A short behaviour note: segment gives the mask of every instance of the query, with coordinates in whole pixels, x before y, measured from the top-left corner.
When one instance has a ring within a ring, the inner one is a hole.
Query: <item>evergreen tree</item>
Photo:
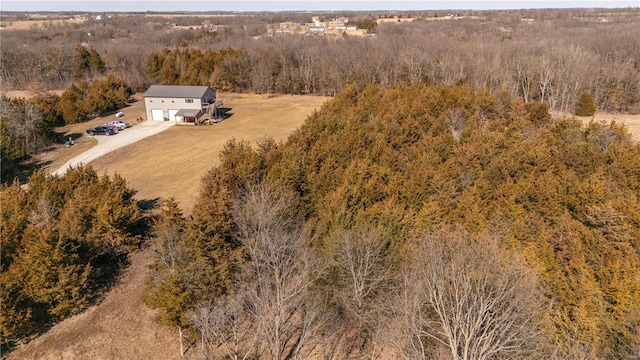
[[[500,258],[483,257],[494,262],[493,268],[478,264],[470,274],[451,272],[462,279],[454,283],[470,291],[500,289],[500,276],[515,286],[498,306],[516,304],[526,290],[509,272],[510,260],[518,258],[517,274],[536,273],[544,297],[553,305],[542,310],[545,322],[538,328],[539,353],[565,357],[632,358],[640,345],[637,335],[640,298],[640,241],[640,184],[639,180],[640,149],[620,125],[584,124],[574,119],[552,121],[546,103],[522,103],[503,94],[498,102],[489,94],[462,87],[435,87],[424,85],[386,89],[374,84],[363,89],[352,85],[312,116],[282,145],[265,142],[256,148],[232,140],[221,153],[221,164],[204,176],[201,193],[192,215],[179,238],[190,258],[175,277],[163,267],[155,269],[151,282],[159,292],[167,291],[172,323],[181,327],[185,312],[211,301],[224,307],[226,301],[238,301],[237,291],[247,297],[254,289],[240,288],[233,280],[251,268],[251,250],[239,232],[265,232],[264,239],[292,236],[285,228],[253,224],[263,215],[237,216],[242,210],[236,199],[255,185],[270,181],[270,195],[293,191],[301,201],[291,202],[293,214],[304,223],[304,234],[313,234],[313,247],[332,271],[319,272],[325,278],[314,286],[315,299],[325,299],[331,308],[316,308],[333,319],[323,333],[328,344],[340,344],[348,335],[364,334],[367,340],[360,349],[376,350],[385,343],[384,324],[399,320],[374,307],[384,307],[384,291],[400,291],[397,281],[388,281],[380,293],[359,294],[384,275],[398,276],[394,261],[405,264],[423,240],[414,235],[455,226],[470,237],[465,252],[453,248],[444,258],[429,250],[429,267],[443,261],[442,271],[452,271],[446,256],[481,257],[487,255],[467,250],[482,247],[488,233],[497,249],[509,249]],[[423,354],[442,351],[437,342],[448,341],[446,333],[425,338],[425,326],[417,326],[416,337],[398,339],[398,349],[422,349]],[[366,228],[384,229],[384,240],[378,249],[366,244],[377,243],[374,236],[358,239],[342,235]],[[436,324],[421,299],[405,298],[417,313],[429,326]],[[499,321],[527,321],[528,312],[519,310]],[[518,349],[497,349],[502,354],[518,350],[523,357],[530,353],[525,342],[517,340]],[[454,357],[460,357],[461,348],[457,338],[445,345]],[[342,357],[359,349],[336,345],[335,356]],[[205,322],[191,317],[187,320],[200,330]],[[377,249],[383,260],[374,260],[367,251]],[[433,284],[454,286],[435,275]],[[418,270],[408,272],[407,283],[418,283],[411,278]],[[372,276],[360,282],[354,275]],[[182,279],[192,273],[188,286]],[[478,279],[488,282],[478,289]],[[370,274],[357,269],[375,269]],[[493,326],[498,332],[507,326]],[[347,288],[356,295],[347,297]],[[406,344],[418,337],[419,343]],[[475,296],[466,299],[485,301]],[[431,245],[440,246],[441,238]],[[311,323],[305,329],[321,325]]]
[[[169,199],[164,202],[160,216],[156,221],[154,226],[156,235],[154,245],[156,259],[152,267],[153,272],[145,287],[144,300],[148,306],[159,310],[158,319],[164,325],[177,328],[179,335],[179,344],[183,356],[183,343],[184,329],[190,326],[187,315],[188,311],[194,307],[196,300],[193,286],[189,287],[188,283],[192,281],[195,273],[194,269],[197,263],[194,259],[194,254],[185,244],[183,236],[185,221],[174,199]]]
[[[88,80],[96,76],[105,74],[106,69],[106,65],[97,51],[93,46],[89,49],[82,45],[76,45],[75,50],[73,70],[73,75],[76,80]]]
[[[70,124],[85,121],[87,117],[87,113],[85,109],[84,102],[88,85],[86,82],[83,81],[78,84],[73,84],[62,94],[58,103],[57,108],[66,124]]]
[[[74,79],[79,80],[85,79],[89,73],[91,69],[91,55],[89,51],[84,46],[80,45],[76,45],[75,49],[73,69],[73,73]]]
[[[577,102],[573,113],[577,116],[593,116],[597,109],[595,102],[592,96],[587,92],[583,92],[580,96]]]
[[[29,178],[29,191],[22,189],[18,183],[2,187],[1,236],[2,265],[0,297],[3,309],[0,324],[3,341],[16,340],[37,333],[42,327],[82,311],[117,274],[120,257],[139,245],[141,214],[133,197],[133,192],[121,177],[98,176],[90,167],[71,168],[63,177],[50,176],[40,170]]]
[[[106,66],[103,60],[100,55],[95,48],[91,47],[89,51],[89,65],[92,73],[92,77],[99,75],[104,75],[106,71]]]
[[[124,80],[116,78],[108,75],[105,79],[94,79],[89,85],[86,92],[86,97],[82,101],[86,113],[98,115],[103,115],[121,108],[126,105],[132,93],[133,93]]]

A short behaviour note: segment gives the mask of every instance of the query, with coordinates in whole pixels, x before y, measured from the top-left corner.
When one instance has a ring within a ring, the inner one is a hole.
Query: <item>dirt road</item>
[[[94,137],[99,141],[97,145],[68,161],[62,166],[51,173],[54,175],[64,175],[68,168],[90,163],[92,161],[110,152],[136,142],[142,139],[159,133],[176,124],[172,121],[150,121],[148,120],[137,125],[121,131],[117,134],[110,136],[99,135]]]

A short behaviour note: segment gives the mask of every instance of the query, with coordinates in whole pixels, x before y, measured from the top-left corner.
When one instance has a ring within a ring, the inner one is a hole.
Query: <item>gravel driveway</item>
[[[137,125],[131,127],[111,136],[99,135],[94,136],[98,140],[98,144],[76,157],[70,160],[51,174],[55,175],[64,175],[69,167],[74,167],[89,163],[93,160],[110,152],[138,141],[142,139],[159,133],[175,125],[175,121],[151,121],[147,120]]]

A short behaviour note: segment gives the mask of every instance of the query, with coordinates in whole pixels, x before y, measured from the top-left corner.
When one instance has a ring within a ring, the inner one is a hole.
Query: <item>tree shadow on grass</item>
[[[20,161],[12,171],[8,173],[3,173],[1,181],[4,185],[6,183],[10,184],[17,180],[20,184],[25,184],[31,175],[32,175],[39,170],[51,164],[53,161],[38,161],[31,157],[26,157],[20,160]]]
[[[118,282],[130,264],[130,255],[137,250],[130,247],[118,246],[116,245],[94,259],[91,264],[96,272],[90,293],[91,295],[87,302],[89,306],[97,305],[104,300],[105,296]],[[162,198],[158,198],[137,200],[137,205],[142,214],[138,222],[131,231],[131,235],[139,240],[138,245],[138,250],[145,246],[146,240],[153,236],[153,226],[156,215],[155,210],[160,208]]]
[[[75,145],[72,143],[74,142],[81,137],[85,135],[82,133],[64,133],[66,134],[62,134],[62,143],[69,146]],[[70,143],[68,142],[73,141]]]
[[[161,203],[161,198],[157,197],[153,199],[142,199],[137,201],[137,204],[140,209],[145,211],[149,211],[160,208]]]
[[[4,340],[0,345],[0,358],[5,359],[3,358],[9,354],[9,353],[15,349],[16,345],[15,341],[9,340]]]
[[[158,198],[137,200],[136,204],[140,210],[141,214],[138,222],[128,229],[132,242],[124,244],[104,240],[99,254],[91,259],[89,264],[92,271],[91,278],[86,289],[85,300],[80,308],[76,309],[73,313],[82,313],[92,306],[98,305],[106,299],[106,295],[121,281],[126,270],[131,264],[131,254],[138,251],[135,247],[137,243],[139,247],[153,235],[153,223],[162,199]],[[57,323],[70,316],[66,316],[62,319],[54,319],[43,304],[34,302],[31,307],[33,316],[40,319],[39,324],[19,339],[3,339],[0,343],[0,357],[4,358],[22,344],[46,333]],[[93,251],[88,244],[80,244],[79,253],[89,253]]]
[[[52,161],[38,161],[35,156],[26,156],[17,160],[11,171],[3,172],[0,181],[3,184],[8,183],[12,183],[17,180],[22,184],[25,184],[30,176],[36,172],[52,164]],[[74,133],[56,133],[55,138],[57,139],[54,145],[49,146],[38,153],[39,154],[49,153],[58,149],[57,144],[63,144],[68,147],[73,146],[78,139],[84,135],[83,133],[72,132]]]
[[[233,116],[234,114],[233,112],[229,112],[233,109],[229,107],[221,107],[216,109],[216,116],[219,121],[225,120]]]
[[[128,252],[106,252],[93,259],[91,265],[95,272],[94,275],[94,281],[92,285],[92,291],[89,292],[87,306],[97,305],[103,300],[105,296],[117,283],[126,268],[130,265],[129,254]]]
[[[0,346],[0,358],[4,359],[8,355],[20,345],[25,344],[38,337],[46,333],[55,325],[76,314],[80,314],[84,312],[90,307],[100,304],[105,298],[106,294],[117,284],[119,279],[121,279],[125,269],[130,265],[129,252],[107,250],[90,261],[90,265],[92,269],[92,273],[85,296],[85,300],[83,304],[72,313],[57,319],[52,316],[45,305],[41,303],[33,302],[29,308],[34,319],[38,319],[39,324],[24,335],[17,339],[2,339]]]
[[[142,213],[141,219],[140,220],[136,227],[136,233],[140,237],[139,248],[144,248],[147,244],[147,240],[154,236],[154,223],[157,218],[158,214],[156,210],[160,208],[162,204],[162,199],[159,197],[151,199],[145,199],[137,200],[137,205]]]

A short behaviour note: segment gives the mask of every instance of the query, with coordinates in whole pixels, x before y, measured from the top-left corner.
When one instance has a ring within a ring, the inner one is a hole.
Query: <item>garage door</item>
[[[169,116],[169,120],[174,121],[176,120],[175,115],[179,110],[168,110]]]
[[[163,115],[163,110],[161,109],[153,109],[151,110],[152,116],[152,120],[160,121],[164,120]]]

